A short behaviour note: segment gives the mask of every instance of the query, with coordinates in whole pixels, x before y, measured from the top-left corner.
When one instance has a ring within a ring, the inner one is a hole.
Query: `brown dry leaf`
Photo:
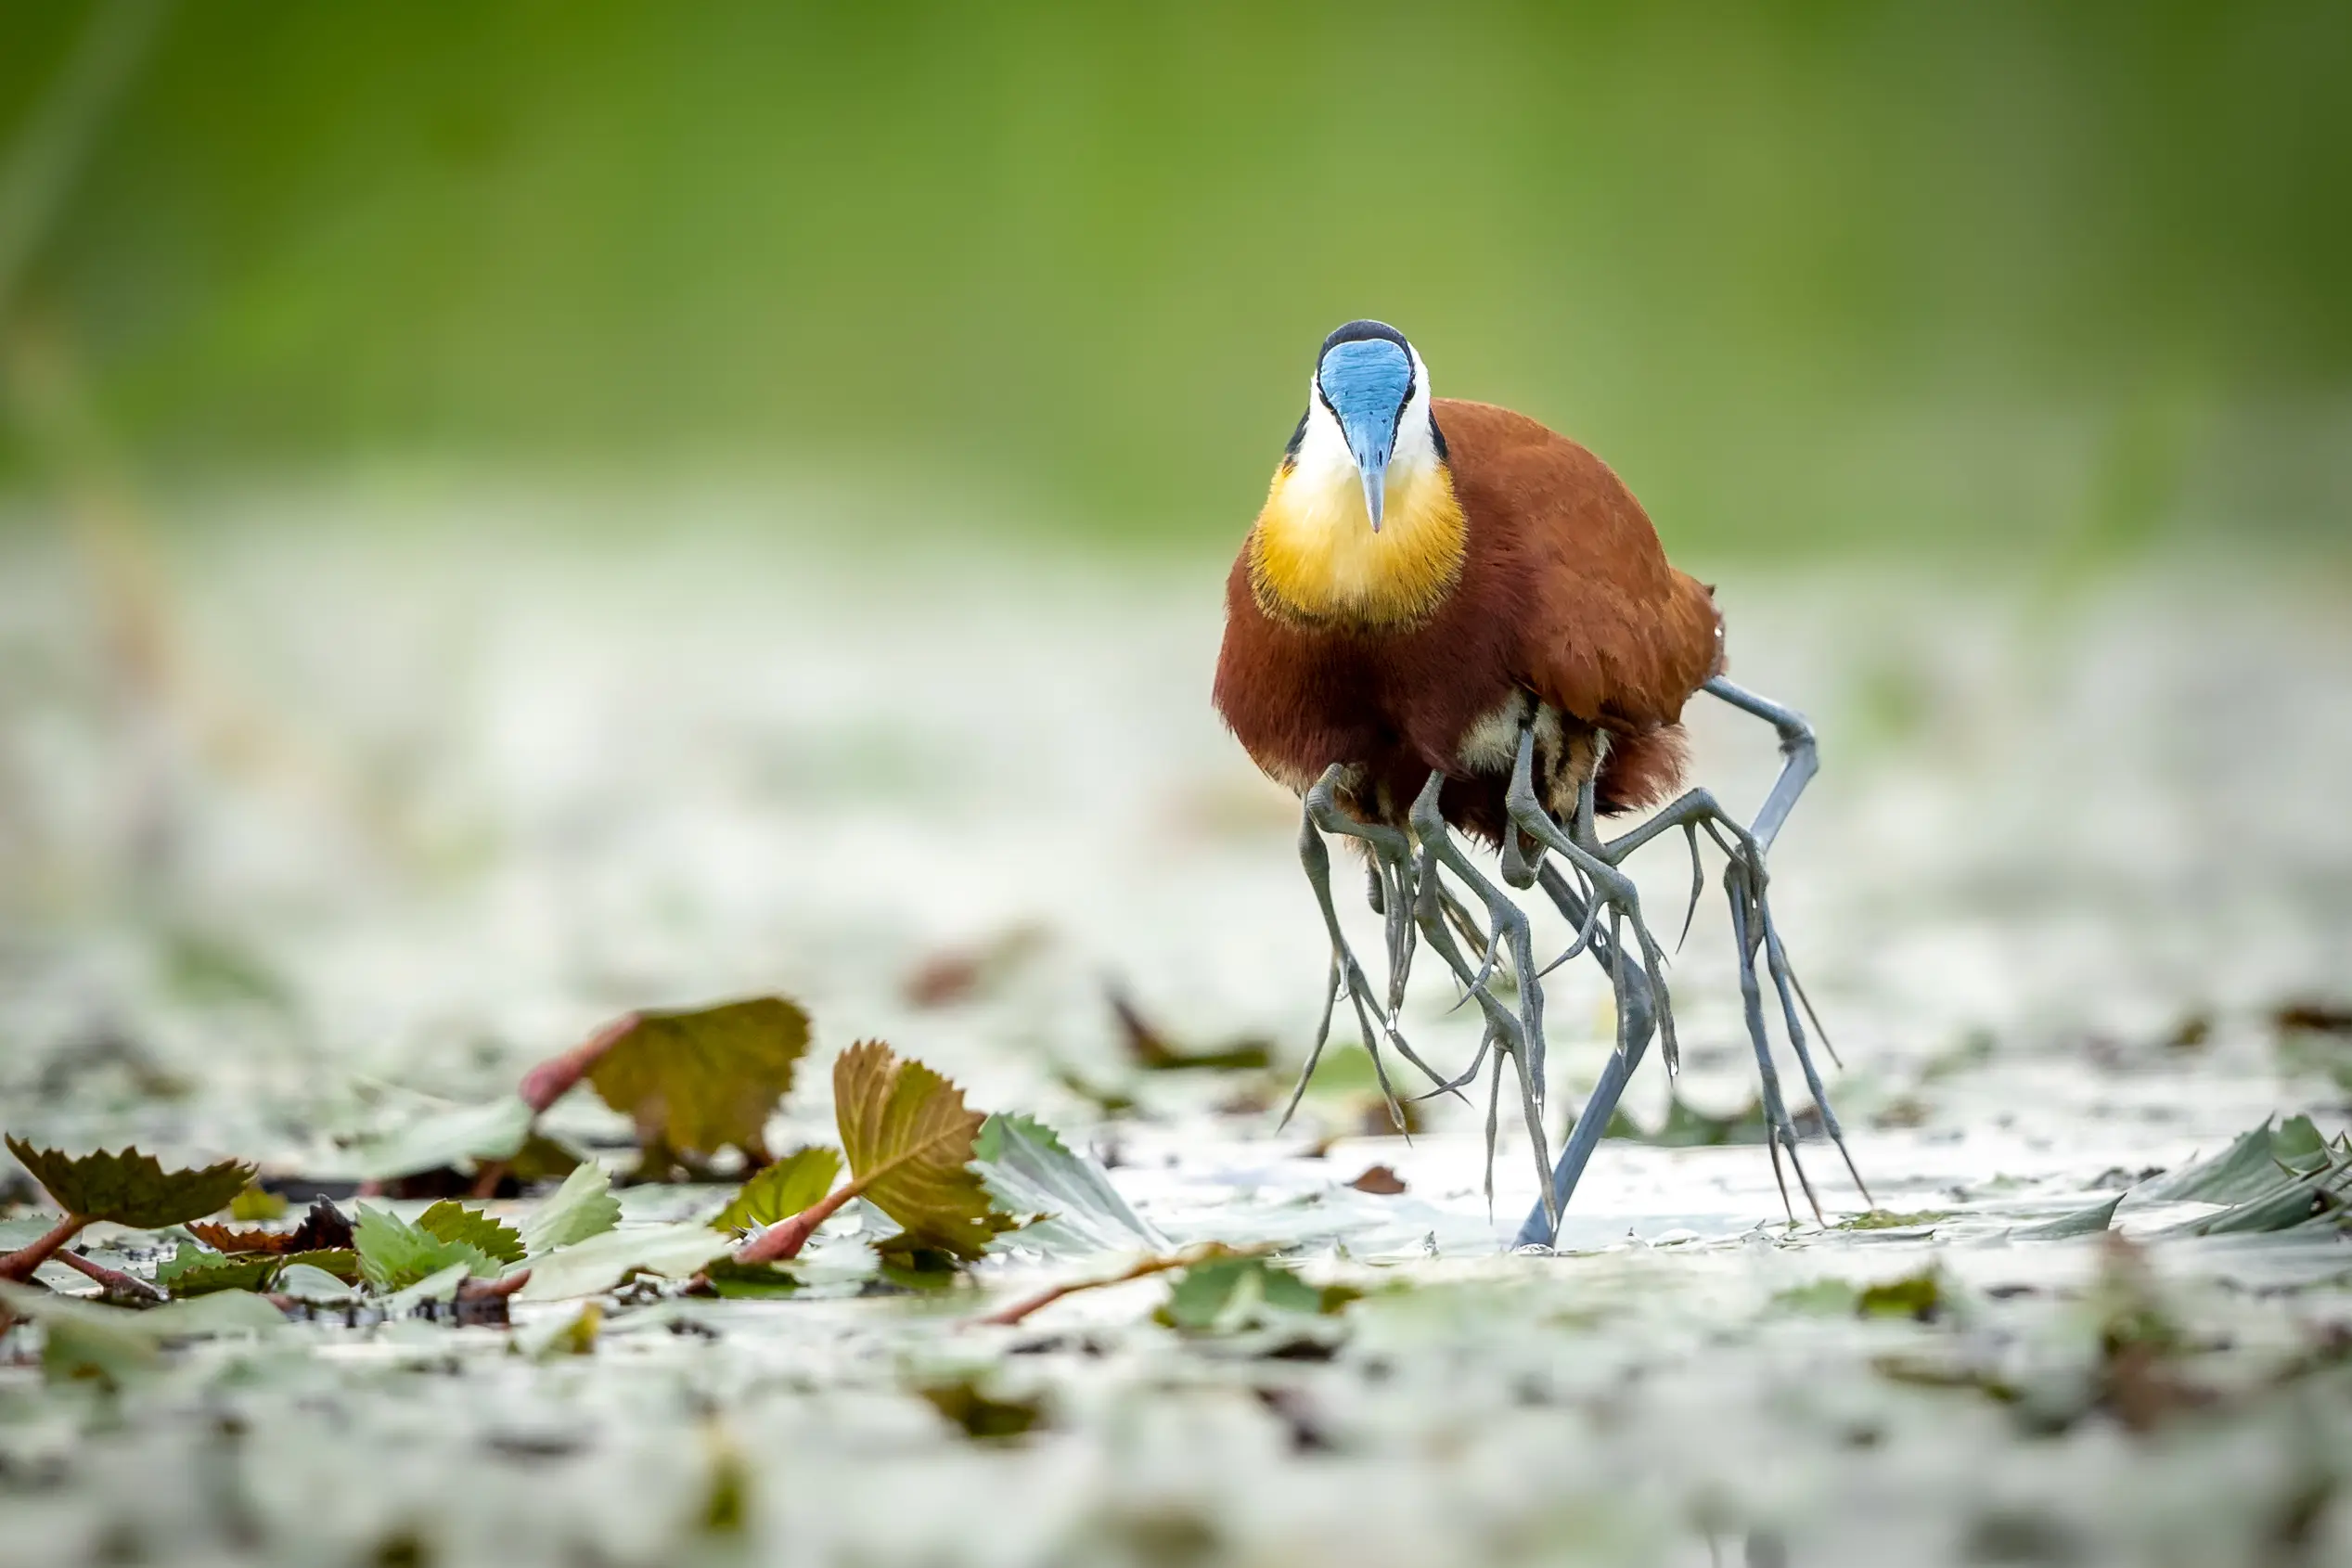
[[[865,1041],[843,1052],[834,1068],[837,1125],[853,1176],[849,1188],[901,1225],[907,1241],[970,1260],[980,1256],[992,1238],[1018,1223],[995,1210],[981,1180],[969,1167],[985,1114],[966,1107],[961,1090],[921,1062],[899,1060],[883,1041]]]
[[[639,1013],[606,1045],[585,1075],[606,1103],[634,1120],[645,1144],[707,1155],[729,1145],[758,1154],[765,1121],[792,1085],[796,1065],[809,1045],[807,1013],[791,1001],[771,996],[700,1009]]]
[[[1347,1185],[1354,1189],[1374,1195],[1391,1196],[1402,1194],[1407,1189],[1406,1182],[1387,1164],[1373,1164]]]
[[[998,983],[1039,950],[1047,942],[1047,928],[1034,921],[1014,925],[975,945],[943,950],[929,958],[908,976],[904,988],[907,1001],[919,1009],[940,1008],[970,999]]]
[[[1135,1064],[1147,1071],[1226,1070],[1266,1069],[1270,1061],[1270,1050],[1263,1040],[1239,1040],[1220,1048],[1198,1052],[1179,1050],[1140,1013],[1124,988],[1115,983],[1106,983],[1106,995],[1119,1025],[1123,1043]]]
[[[190,1222],[186,1227],[196,1240],[224,1254],[263,1253],[283,1255],[309,1252],[347,1250],[353,1246],[352,1225],[330,1201],[315,1200],[301,1225],[292,1230],[238,1229],[230,1226],[204,1221]]]

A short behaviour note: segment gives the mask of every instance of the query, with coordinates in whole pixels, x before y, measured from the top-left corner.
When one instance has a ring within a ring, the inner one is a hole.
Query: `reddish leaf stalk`
[[[518,1093],[534,1113],[542,1112],[577,1084],[613,1046],[641,1022],[638,1013],[631,1012],[621,1016],[572,1048],[538,1064],[524,1075],[518,1087]]]
[[[93,1221],[87,1216],[67,1215],[52,1230],[22,1249],[0,1259],[0,1279],[19,1283],[29,1280],[36,1269]]]
[[[492,1281],[469,1280],[461,1286],[460,1293],[476,1299],[499,1298],[510,1296],[528,1283],[532,1274],[532,1269],[524,1268],[502,1276]]]
[[[57,1253],[56,1260],[92,1279],[111,1294],[156,1303],[168,1299],[167,1294],[149,1281],[104,1266],[68,1249]]]
[[[734,1261],[743,1264],[763,1264],[785,1261],[796,1257],[815,1230],[861,1190],[861,1183],[852,1181],[794,1216],[769,1227],[737,1251]]]
[[[1257,1255],[1270,1249],[1263,1247],[1236,1249],[1218,1242],[1207,1242],[1170,1253],[1149,1256],[1112,1276],[1065,1282],[1018,1301],[998,1311],[971,1320],[982,1326],[1015,1326],[1037,1311],[1071,1294],[1108,1287],[1212,1261]]]

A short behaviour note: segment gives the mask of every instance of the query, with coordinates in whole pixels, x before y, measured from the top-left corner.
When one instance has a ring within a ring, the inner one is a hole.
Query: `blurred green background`
[[[1673,542],[1716,553],[1795,548],[2127,553],[2157,539],[2334,540],[2352,497],[2352,6],[2304,5],[1266,6],[299,5],[213,0],[172,11],[1,304],[11,343],[65,344],[98,418],[149,472],[180,481],[422,459],[553,472],[750,467],[927,507],[958,496],[979,526],[1077,540],[1202,543],[1237,537],[1292,425],[1319,336],[1357,314],[1394,320],[1423,348],[1439,392],[1510,403],[1586,441],[1625,471]],[[71,55],[89,5],[5,0],[0,142],[15,148]],[[42,483],[39,444],[19,418],[0,428],[0,494]]]

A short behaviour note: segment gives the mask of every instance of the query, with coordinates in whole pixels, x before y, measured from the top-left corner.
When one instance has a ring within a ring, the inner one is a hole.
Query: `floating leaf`
[[[732,1234],[778,1223],[815,1205],[831,1192],[842,1164],[840,1152],[826,1147],[805,1147],[790,1152],[754,1174],[710,1223],[713,1228]]]
[[[724,1255],[710,1262],[702,1271],[710,1286],[721,1298],[772,1299],[792,1293],[800,1289],[803,1281],[788,1266],[771,1264],[743,1264]]]
[[[352,1259],[351,1275],[347,1278],[331,1269],[319,1267],[300,1259],[289,1259],[281,1267],[272,1284],[273,1292],[304,1301],[315,1302],[345,1300],[353,1294],[353,1282],[358,1276],[355,1253],[339,1254]]]
[[[1772,1306],[1788,1311],[1806,1314],[1844,1316],[1856,1311],[1858,1292],[1849,1282],[1834,1278],[1824,1278],[1801,1286],[1791,1287],[1776,1292],[1769,1301]]]
[[[636,1123],[642,1141],[707,1154],[729,1146],[757,1149],[767,1119],[792,1084],[797,1064],[808,1047],[807,1013],[790,1000],[770,996],[690,1010],[640,1013],[605,1047],[585,1075],[606,1103]]]
[[[2271,1117],[2238,1137],[2221,1154],[2189,1166],[2140,1188],[2133,1196],[2143,1200],[2175,1202],[2182,1200],[2233,1204],[2260,1197],[2275,1189],[2288,1174],[2308,1176],[2328,1164],[2325,1144],[2308,1116],[2297,1115],[2274,1127]]]
[[[855,1191],[902,1227],[910,1242],[950,1253],[961,1260],[977,1259],[993,1237],[1018,1223],[992,1208],[989,1193],[970,1165],[984,1115],[965,1106],[962,1091],[919,1061],[902,1061],[880,1041],[866,1041],[842,1053],[833,1069],[837,1122]]]
[[[1144,1018],[1123,989],[1114,984],[1107,987],[1108,998],[1119,1023],[1123,1044],[1137,1067],[1153,1072],[1201,1070],[1258,1070],[1270,1066],[1270,1051],[1265,1041],[1246,1040],[1206,1051],[1181,1051]]]
[[[999,1441],[1019,1437],[1039,1425],[1043,1419],[1043,1407],[1035,1401],[1001,1399],[983,1393],[975,1381],[970,1378],[956,1382],[937,1383],[917,1389],[917,1394],[968,1436],[979,1441]]]
[[[924,1246],[902,1231],[871,1242],[880,1278],[885,1281],[913,1292],[934,1292],[952,1289],[964,1282],[957,1254],[941,1249]]]
[[[226,1226],[199,1220],[185,1227],[200,1242],[224,1254],[252,1253],[286,1254],[322,1250],[349,1250],[353,1244],[352,1225],[332,1202],[322,1198],[315,1201],[301,1225],[289,1232],[251,1229],[241,1230]]]
[[[270,1254],[231,1257],[184,1241],[173,1256],[158,1264],[154,1281],[176,1298],[193,1297],[224,1290],[260,1291],[278,1266],[278,1260]]]
[[[356,1251],[351,1248],[314,1250],[287,1255],[280,1260],[278,1273],[273,1276],[271,1289],[285,1290],[285,1279],[298,1267],[327,1274],[348,1286],[359,1283],[364,1277]]]
[[[229,1205],[230,1219],[242,1223],[250,1223],[277,1219],[288,1211],[288,1201],[283,1195],[269,1190],[256,1184],[250,1183]]]
[[[1932,1267],[1918,1274],[1865,1287],[1856,1298],[1855,1309],[1860,1317],[1908,1317],[1922,1322],[1934,1319],[1945,1307],[1945,1296],[1940,1273]]]
[[[2109,1229],[2123,1195],[2119,1193],[2105,1202],[2075,1211],[2045,1223],[2011,1232],[2013,1238],[2026,1240],[2057,1240],[2101,1233]]]
[[[2291,1229],[2307,1224],[2345,1215],[2347,1207],[2344,1170],[2332,1170],[2309,1176],[2288,1176],[2241,1202],[2164,1231],[2166,1236],[2200,1236],[2266,1233]]]
[[[501,1271],[499,1261],[474,1246],[441,1236],[390,1213],[361,1203],[354,1230],[356,1248],[364,1279],[379,1292],[399,1292],[458,1264],[478,1277],[494,1278]]]
[[[469,1278],[474,1277],[472,1266],[465,1261],[456,1260],[395,1291],[383,1300],[382,1308],[386,1317],[395,1319],[406,1317],[422,1305],[453,1300]]]
[[[594,1354],[604,1316],[603,1307],[594,1300],[585,1303],[568,1317],[560,1317],[527,1332],[516,1335],[515,1350],[533,1360],[543,1361],[567,1356],[583,1356]]]
[[[1284,1265],[1260,1256],[1211,1262],[1186,1269],[1172,1283],[1169,1298],[1158,1316],[1171,1326],[1191,1332],[1229,1332],[1259,1324],[1271,1313],[1319,1316],[1334,1311],[1348,1298],[1329,1297]]]
[[[498,1262],[510,1264],[521,1261],[526,1252],[521,1239],[515,1230],[483,1213],[449,1199],[433,1203],[417,1219],[417,1227],[446,1241],[469,1246]]]
[[[37,1150],[12,1136],[6,1140],[7,1149],[60,1206],[74,1215],[149,1231],[207,1215],[227,1206],[252,1178],[252,1166],[228,1160],[208,1167],[165,1171],[155,1159],[128,1147],[115,1154],[102,1150],[76,1158],[54,1150]]]
[[[1900,1212],[1874,1209],[1838,1223],[1833,1228],[1851,1231],[1869,1231],[1928,1227],[1953,1217],[1952,1211],[1930,1211]]]
[[[425,1171],[512,1158],[528,1138],[534,1112],[519,1096],[508,1095],[487,1102],[458,1106],[425,1115],[398,1129],[357,1142],[343,1160],[328,1162],[325,1173],[345,1175],[364,1180],[386,1181]]]
[[[555,1251],[533,1262],[530,1280],[517,1292],[514,1300],[524,1302],[564,1299],[600,1292],[617,1285],[632,1273],[646,1272],[681,1279],[692,1276],[729,1249],[730,1240],[703,1225],[671,1224],[617,1228]]]
[[[1023,1230],[1021,1240],[1050,1253],[1074,1254],[1140,1249],[1157,1252],[1166,1249],[1167,1240],[1132,1210],[1098,1163],[1070,1150],[1050,1128],[1030,1117],[997,1114],[987,1117],[975,1142],[975,1171],[988,1192],[1005,1213],[1043,1215]]]
[[[612,1229],[618,1225],[622,1208],[610,1192],[609,1175],[593,1162],[576,1165],[559,1189],[537,1207],[522,1227],[521,1239],[525,1254],[535,1256]]]
[[[1407,1191],[1407,1184],[1390,1165],[1375,1164],[1369,1167],[1352,1181],[1346,1184],[1351,1189],[1369,1194],[1384,1196],[1401,1195]]]
[[[0,1306],[44,1323],[45,1332],[44,1372],[53,1379],[91,1379],[118,1384],[161,1367],[160,1348],[171,1341],[230,1333],[271,1333],[284,1327],[283,1315],[257,1294],[229,1291],[147,1309],[116,1308],[36,1288],[0,1281]]]

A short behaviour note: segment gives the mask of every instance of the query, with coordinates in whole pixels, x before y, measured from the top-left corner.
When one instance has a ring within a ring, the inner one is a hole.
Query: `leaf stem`
[[[0,1259],[0,1279],[20,1283],[29,1279],[37,1268],[92,1222],[91,1217],[69,1214],[50,1231],[25,1247]]]
[[[55,1260],[83,1274],[98,1284],[109,1294],[151,1303],[160,1303],[169,1299],[166,1293],[149,1281],[98,1264],[69,1249],[57,1252]]]
[[[784,1261],[796,1257],[815,1230],[848,1202],[858,1195],[866,1184],[865,1178],[849,1182],[799,1214],[765,1228],[736,1252],[734,1261],[743,1264],[762,1264]]]
[[[1212,1240],[1173,1253],[1148,1256],[1125,1269],[1106,1277],[1065,1282],[1018,1301],[998,1311],[971,1320],[974,1324],[985,1326],[1014,1326],[1037,1311],[1071,1294],[1108,1287],[1203,1263],[1263,1254],[1269,1248],[1236,1248]]]
[[[579,1045],[532,1068],[518,1086],[518,1093],[535,1114],[544,1112],[579,1082],[611,1047],[643,1021],[634,1010],[615,1019]]]

